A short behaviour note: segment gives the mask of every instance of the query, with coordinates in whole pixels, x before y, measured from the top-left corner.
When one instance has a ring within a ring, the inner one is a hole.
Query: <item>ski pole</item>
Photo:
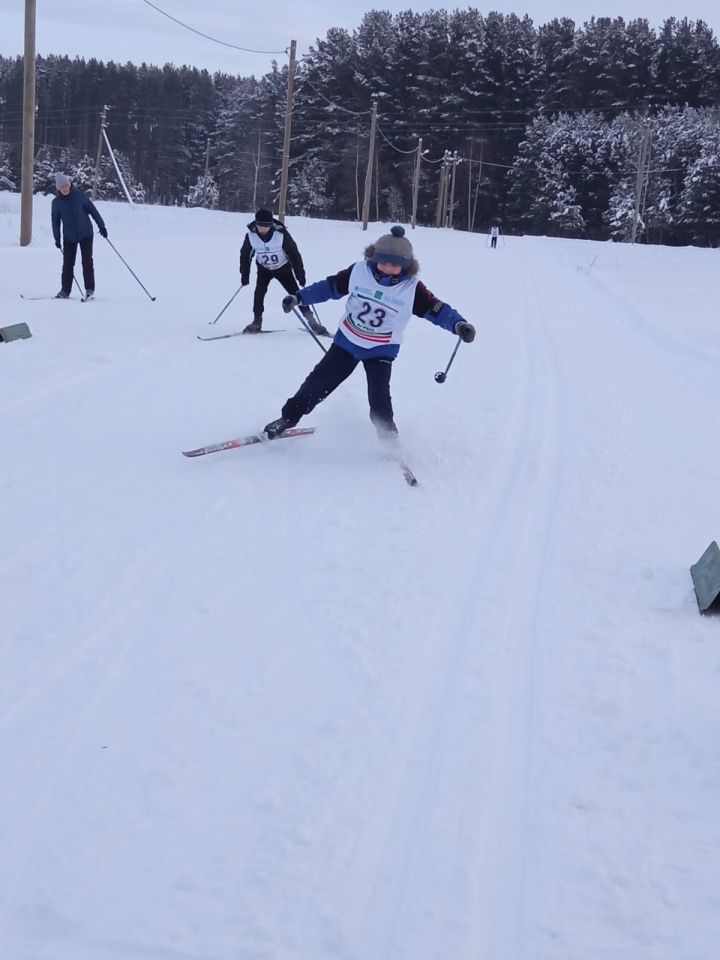
[[[215,324],[220,318],[223,314],[228,308],[243,287],[242,283],[241,285],[235,292],[214,320],[208,322],[210,325]]]
[[[434,376],[435,381],[440,384],[444,383],[448,372],[456,355],[462,341],[460,337],[458,336],[457,342],[452,353],[449,361],[444,371],[437,372]]]
[[[151,295],[147,289],[143,284],[110,240],[105,236],[106,240],[111,247],[124,264],[135,279],[149,297],[151,301],[155,301],[156,297]]]
[[[326,349],[322,344],[314,332],[307,323],[304,317],[300,311],[295,307],[293,307],[293,311],[304,327],[311,335],[320,348],[324,353],[328,353]]]

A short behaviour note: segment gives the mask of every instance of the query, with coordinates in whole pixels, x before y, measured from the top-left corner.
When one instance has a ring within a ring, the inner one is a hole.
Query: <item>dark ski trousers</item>
[[[497,247],[497,237],[493,236],[492,238],[491,236],[491,248],[494,249]]]
[[[394,422],[390,388],[392,359],[371,359],[360,361],[334,342],[323,358],[311,372],[295,395],[286,402],[282,409],[282,416],[294,424],[334,391],[351,373],[361,361],[366,373],[371,420],[380,434],[398,433]]]
[[[257,263],[257,280],[254,293],[253,309],[254,319],[262,318],[264,310],[264,303],[269,284],[273,278],[277,279],[289,294],[296,294],[299,289],[290,262],[275,270],[269,270]],[[307,320],[312,318],[312,314],[308,307],[300,307],[301,311]]]
[[[63,264],[61,285],[64,292],[70,294],[72,290],[74,271],[78,245],[80,246],[85,290],[95,290],[95,283],[93,253],[93,235],[76,242],[72,241],[65,241],[63,245]]]

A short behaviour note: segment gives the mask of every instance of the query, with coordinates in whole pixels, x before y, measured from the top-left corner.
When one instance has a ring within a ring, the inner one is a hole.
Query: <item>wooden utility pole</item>
[[[450,227],[453,228],[454,212],[454,200],[455,192],[456,170],[459,160],[457,155],[457,151],[455,151],[451,161],[452,165],[451,188],[450,192],[449,211],[448,222]]]
[[[441,209],[441,227],[447,227],[448,223],[448,192],[450,176],[451,157],[449,151],[446,152],[444,167],[443,190]]]
[[[207,179],[209,172],[210,147],[210,138],[208,135],[206,145],[205,172],[205,178]]]
[[[473,153],[474,141],[471,138],[470,143],[470,148],[468,162],[468,185],[467,208],[467,228],[469,232],[471,229],[471,208],[472,186]]]
[[[30,245],[32,238],[33,173],[35,130],[36,34],[36,0],[25,0],[24,70],[23,117],[21,170],[21,217],[20,246]]]
[[[98,185],[100,177],[100,171],[106,121],[108,106],[104,105],[101,112],[100,123],[100,129],[93,182],[91,194],[91,198],[95,201],[97,193]]]
[[[435,223],[436,227],[440,227],[442,220],[442,208],[444,184],[447,151],[445,151],[440,166],[440,171],[438,191],[438,195],[436,205],[436,219]]]
[[[356,218],[359,222],[361,214],[359,194],[359,175],[360,153],[360,137],[358,131],[356,149],[355,181],[356,207]]]
[[[296,41],[291,39],[288,73],[288,84],[282,165],[278,218],[282,224],[285,220],[286,200],[288,182],[293,102],[293,92],[296,67]]]
[[[482,174],[483,153],[484,145],[484,140],[480,140],[480,150],[479,171],[477,180],[471,220],[469,227],[470,231],[474,230],[474,226],[479,192]]]
[[[418,141],[417,154],[414,175],[412,193],[412,206],[411,226],[414,230],[416,226],[416,217],[418,201],[420,172],[422,155],[422,137]]]
[[[368,160],[366,172],[363,205],[363,231],[367,230],[368,226],[371,193],[375,139],[377,116],[377,102],[376,95],[373,95],[372,102],[371,124],[369,146]]]
[[[253,210],[257,210],[257,189],[259,173],[259,169],[261,164],[261,152],[262,128],[260,126],[258,132],[257,155],[255,165],[253,189],[253,197],[252,206]]]
[[[448,223],[448,213],[447,209],[448,203],[448,184],[450,167],[453,161],[449,151],[445,150],[441,166],[440,185],[438,199],[436,225],[439,227],[446,227]]]
[[[631,241],[634,245],[636,241],[641,208],[647,185],[647,180],[649,176],[650,144],[651,134],[649,129],[643,126],[639,153],[637,174],[636,181],[636,188],[635,207],[632,228]]]

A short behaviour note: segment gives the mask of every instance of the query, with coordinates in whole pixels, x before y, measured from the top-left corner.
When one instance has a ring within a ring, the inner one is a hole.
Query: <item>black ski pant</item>
[[[72,241],[64,241],[63,248],[63,264],[61,285],[63,292],[70,294],[72,290],[74,271],[78,246],[80,246],[85,290],[95,290],[95,281],[93,255],[93,235],[76,242]]]
[[[491,248],[494,249],[497,247],[497,237],[493,236],[492,238],[491,236]]]
[[[277,279],[289,294],[296,294],[299,288],[290,263],[287,263],[275,270],[269,270],[257,263],[257,280],[254,293],[253,312],[255,319],[261,319],[264,311],[264,303],[269,284],[272,279]],[[312,314],[308,307],[300,307],[301,311],[307,320],[312,319]]]
[[[363,363],[367,380],[370,419],[380,434],[396,433],[390,390],[390,383],[393,360],[385,358],[360,361],[343,348],[333,343],[323,358],[311,372],[295,395],[286,402],[282,409],[282,416],[294,424],[334,391],[354,370],[359,362]]]

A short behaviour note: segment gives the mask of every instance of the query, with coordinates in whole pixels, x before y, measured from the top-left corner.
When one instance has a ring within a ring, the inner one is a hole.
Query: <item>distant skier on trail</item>
[[[63,173],[57,173],[55,179],[58,195],[52,200],[51,211],[52,229],[56,247],[63,251],[63,264],[61,282],[61,289],[55,297],[59,299],[67,299],[71,295],[78,245],[81,251],[83,275],[86,298],[94,297],[95,281],[93,254],[93,230],[90,218],[95,219],[101,237],[107,238],[107,230],[103,219],[86,193],[73,187],[70,178]]]
[[[308,305],[348,297],[334,340],[324,357],[310,373],[295,395],[283,405],[280,418],[265,425],[264,432],[269,439],[274,439],[290,428],[335,390],[353,371],[359,362],[363,363],[367,380],[370,418],[382,438],[395,439],[397,435],[390,391],[392,364],[399,352],[404,330],[412,315],[419,316],[457,335],[466,343],[474,341],[475,329],[456,310],[436,297],[417,277],[419,266],[414,257],[413,249],[401,226],[394,226],[391,231],[366,248],[363,259],[336,274],[283,298],[283,308],[286,313]]]
[[[490,245],[491,249],[495,249],[497,246],[497,242],[501,231],[499,225],[492,225],[489,232],[490,241]]]
[[[254,293],[253,310],[253,321],[244,328],[243,333],[252,334],[261,333],[265,298],[270,281],[275,277],[289,294],[294,294],[307,282],[302,258],[294,240],[282,223],[274,218],[270,210],[263,208],[256,212],[254,220],[247,224],[247,231],[240,252],[240,263],[241,283],[243,287],[249,285],[251,262],[254,255],[257,263],[257,280]],[[324,326],[314,319],[312,312],[306,307],[301,310],[310,328],[318,335],[331,336]]]

